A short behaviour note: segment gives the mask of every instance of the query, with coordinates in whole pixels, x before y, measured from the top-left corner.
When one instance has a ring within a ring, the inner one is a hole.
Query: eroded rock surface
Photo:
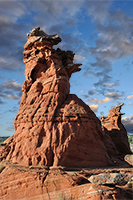
[[[107,117],[102,116],[101,120],[103,132],[105,133],[105,143],[108,153],[113,156],[118,157],[119,157],[119,154],[123,159],[126,154],[130,154],[133,152],[131,152],[129,143],[126,129],[124,127],[121,121],[121,116],[124,115],[120,112],[121,110],[122,105],[123,107],[123,103],[119,105],[116,105],[113,109],[112,106]]]
[[[90,182],[94,184],[101,185],[124,185],[129,181],[125,180],[125,179],[123,174],[117,173],[107,173],[109,174],[105,173],[101,173],[97,175],[92,175],[89,179]]]
[[[96,200],[101,199],[125,200],[132,199],[132,168],[127,163],[123,161],[123,155],[130,152],[128,145],[126,132],[120,122],[120,113],[117,108],[112,109],[108,117],[102,121],[102,129],[100,121],[89,107],[74,94],[69,94],[70,87],[69,80],[72,73],[80,70],[80,64],[73,64],[74,53],[70,51],[63,51],[59,49],[55,50],[52,47],[62,41],[58,35],[53,35],[49,36],[37,27],[28,34],[28,40],[24,47],[24,63],[26,63],[25,75],[26,79],[22,88],[23,93],[18,113],[14,121],[15,127],[15,131],[14,135],[6,140],[0,147],[0,160],[3,160],[0,164],[0,200],[39,200],[43,199],[48,200],[71,199],[75,200],[88,199]],[[117,187],[118,181],[113,183],[109,181],[105,181],[100,185],[89,182],[89,178],[93,175],[104,174],[108,174],[110,181],[115,173],[121,174],[120,181],[124,186]],[[118,135],[123,145],[125,145],[123,151],[117,141]],[[108,165],[115,165],[117,162],[122,168],[109,168]],[[131,157],[127,156],[125,160],[131,161]],[[110,134],[116,134],[115,137]],[[113,173],[112,177],[109,176]],[[89,167],[95,167],[94,169]]]
[[[25,75],[26,79],[21,90],[23,91],[19,111],[14,121],[15,127],[15,132],[12,138],[6,141],[6,145],[1,160],[5,159],[14,163],[18,163],[26,165],[63,166],[89,167],[102,166],[107,166],[113,164],[113,163],[107,153],[106,148],[103,142],[103,134],[101,128],[101,123],[92,110],[81,100],[75,94],[69,94],[70,87],[69,80],[71,74],[80,70],[80,64],[74,64],[73,61],[74,54],[70,51],[63,51],[58,48],[57,50],[53,49],[52,47],[61,41],[60,37],[56,35],[49,36],[42,31],[37,27],[28,34],[28,40],[24,47],[25,48],[24,55],[24,63],[26,64]]]
[[[132,199],[132,189],[130,184],[130,187],[126,184],[127,180],[131,181],[132,168],[125,168],[117,169],[119,168],[109,169],[105,169],[107,168],[101,169],[73,169],[71,172],[70,169],[63,169],[57,167],[53,169],[49,169],[42,167],[34,166],[26,166],[8,163],[6,163],[6,168],[1,172],[0,177],[0,200],[45,200],[57,200],[61,199],[84,200],[98,200],[102,199],[107,200],[111,199],[114,200],[128,200]],[[93,175],[98,176],[97,174],[105,173],[109,175],[113,173],[114,171],[121,174],[124,177],[126,185],[122,186],[115,185],[104,185],[104,183],[100,185],[90,183],[87,179]]]

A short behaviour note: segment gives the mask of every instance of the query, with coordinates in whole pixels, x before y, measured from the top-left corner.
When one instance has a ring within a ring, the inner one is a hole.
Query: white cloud
[[[111,6],[115,4],[115,1],[110,0],[108,1],[98,0],[100,1],[90,0],[91,1],[86,1],[86,7],[88,7],[88,15],[91,16],[92,21],[95,23],[97,31],[97,39],[95,39],[95,45],[90,47],[90,50],[92,57],[95,57],[95,62],[91,63],[90,64],[92,68],[88,67],[89,71],[94,71],[93,67],[97,67],[102,74],[103,78],[99,76],[99,81],[96,83],[94,83],[94,86],[101,87],[103,87],[101,91],[103,91],[104,87],[107,82],[111,81],[112,76],[111,79],[106,79],[104,78],[107,73],[110,77],[110,74],[109,74],[112,70],[112,64],[117,60],[123,59],[133,55],[133,41],[132,32],[133,28],[132,23],[132,19],[130,15],[128,13],[121,10],[117,8],[111,9]],[[115,87],[115,85],[110,86],[108,87]]]
[[[17,18],[24,16],[27,11],[28,11],[26,5],[27,4],[25,4],[21,1],[0,1],[0,12],[3,17],[3,20],[7,19],[6,20],[6,22],[13,21],[11,22],[15,22],[19,19]]]
[[[109,94],[108,92],[106,96],[115,100],[119,99],[119,98],[123,97],[124,93],[120,94],[117,92],[109,92]]]
[[[19,57],[21,55],[18,55],[19,53],[18,51],[18,54],[15,54],[19,56],[18,57],[17,59],[14,55],[10,55],[14,52],[12,50],[8,55],[8,51],[10,50],[6,49],[7,50],[7,54],[3,56],[4,55],[2,55],[3,53],[2,51],[2,54],[1,54],[4,58],[0,58],[0,69],[8,71],[14,71],[20,69],[22,64],[23,64],[21,60],[21,62],[20,64]],[[21,56],[22,58],[22,55]]]
[[[106,103],[110,101],[111,99],[108,97],[104,98],[106,99],[101,99],[93,98],[89,100],[90,102],[102,104],[102,103]]]
[[[101,21],[99,21],[98,16],[96,19],[94,15],[91,16],[96,20],[97,24],[98,22],[97,27],[99,31],[98,36],[99,37],[97,41],[96,42],[96,47],[91,49],[91,50],[93,54],[97,54],[97,56],[103,59],[108,59],[113,60],[122,58],[128,56],[132,55],[133,49],[132,30],[132,20],[129,16],[129,15],[125,13],[120,10],[116,9],[113,11],[109,10],[103,14],[106,14],[104,21],[105,23],[101,23]],[[101,15],[98,11],[96,14],[97,8],[94,13],[95,14],[101,16]],[[104,1],[101,1],[101,4],[104,4]],[[95,5],[96,9],[97,7],[94,3],[93,8]]]
[[[105,84],[105,86],[110,87],[115,87],[119,84],[111,83],[109,84]]]
[[[133,95],[131,95],[126,98],[130,99],[133,99]]]
[[[16,100],[21,98],[14,94],[12,95],[10,94],[5,96],[9,99],[11,99]]]
[[[125,127],[127,131],[127,132],[132,133],[133,133],[133,115],[130,115],[130,117],[124,117],[122,118],[122,122]]]
[[[8,89],[17,91],[21,91],[22,86],[20,86],[22,85],[18,83],[14,80],[10,80],[6,81],[2,84],[0,84],[0,88],[3,89]]]
[[[74,55],[74,61],[75,63],[80,62],[86,59],[84,58],[86,57],[84,57],[80,55]]]
[[[88,106],[90,107],[92,111],[97,112],[99,107],[98,105],[92,104]]]
[[[131,121],[130,118],[126,117],[123,117],[122,120],[124,122],[130,122]]]
[[[16,100],[20,99],[21,93],[21,84],[18,83],[14,80],[10,80],[6,81],[1,84],[0,85],[0,97],[8,99]],[[0,102],[1,105],[3,103],[1,102]]]
[[[108,14],[108,10],[111,3],[111,0],[105,1],[100,0],[98,1],[93,0],[89,1],[86,1],[86,7],[88,7],[88,15],[91,15],[92,16],[92,20],[94,20],[101,24],[104,23],[105,19],[106,20]]]

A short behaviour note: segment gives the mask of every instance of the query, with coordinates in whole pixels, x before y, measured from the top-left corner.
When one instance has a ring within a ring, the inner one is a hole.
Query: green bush
[[[0,144],[4,142],[8,137],[0,137]]]
[[[133,144],[133,136],[129,136],[128,139],[130,144]]]

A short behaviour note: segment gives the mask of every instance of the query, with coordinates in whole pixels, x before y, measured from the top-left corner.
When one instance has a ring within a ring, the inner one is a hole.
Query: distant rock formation
[[[121,111],[121,107],[125,104],[123,103],[119,105],[116,105],[113,109],[112,106],[107,117],[102,116],[101,120],[103,131],[105,134],[106,140],[105,144],[107,148],[108,153],[110,154],[115,154],[115,156],[117,156],[119,151],[119,153],[123,159],[126,154],[131,154],[130,146],[129,144],[126,130],[121,122],[121,115],[124,115],[119,111]],[[115,148],[112,148],[112,145],[114,146],[115,144]],[[109,148],[109,143],[112,143],[111,144]],[[112,144],[113,141],[114,145]],[[111,137],[111,141],[110,139]],[[114,149],[114,153],[113,152]]]
[[[58,44],[61,40],[58,35],[53,35],[49,36],[42,31],[37,27],[28,34],[28,40],[24,47],[25,48],[24,55],[24,63],[26,64],[25,75],[26,79],[24,82],[22,89],[23,92],[19,110],[14,122],[15,126],[15,132],[12,138],[6,141],[4,158],[8,161],[26,165],[62,166],[77,167],[95,167],[106,166],[114,164],[106,152],[106,148],[103,142],[103,134],[100,121],[89,107],[83,101],[73,94],[69,94],[70,86],[69,79],[74,72],[80,71],[79,64],[73,64],[74,55],[72,51],[63,51],[58,48],[57,50],[53,49],[52,46]]]

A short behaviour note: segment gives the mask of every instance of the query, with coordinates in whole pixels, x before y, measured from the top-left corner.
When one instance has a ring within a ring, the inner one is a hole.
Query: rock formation
[[[73,171],[65,170],[60,168],[50,169],[46,169],[42,167],[26,166],[8,163],[7,163],[5,169],[1,172],[0,177],[0,200],[59,200],[63,199],[81,200],[81,199],[88,200],[101,200],[99,199],[108,200],[110,199],[115,200],[132,200],[132,193],[133,179],[131,178],[132,174],[132,168],[114,168],[108,169],[104,168],[100,169],[83,169],[81,170],[77,169],[73,169]],[[93,182],[92,179],[93,177],[94,183],[90,183]],[[97,182],[95,181],[97,178]]]
[[[101,120],[103,132],[105,133],[105,138],[106,142],[105,143],[107,150],[109,154],[115,154],[116,157],[118,155],[118,152],[123,159],[126,154],[131,154],[130,146],[129,144],[126,130],[121,122],[121,116],[124,115],[120,112],[121,110],[122,105],[123,107],[123,103],[119,105],[116,105],[113,109],[112,106],[107,117],[102,116]]]
[[[22,88],[23,92],[20,105],[19,110],[14,122],[15,126],[15,131],[14,135],[6,140],[0,147],[0,200],[39,200],[43,199],[48,200],[71,199],[75,200],[88,199],[103,199],[107,200],[110,199],[117,200],[121,199],[126,200],[132,198],[132,187],[133,183],[131,175],[132,171],[130,164],[132,159],[129,155],[125,157],[129,164],[120,160],[125,154],[130,152],[127,140],[126,132],[120,121],[121,114],[120,109],[121,105],[111,109],[107,118],[102,118],[102,129],[101,123],[92,110],[81,100],[75,94],[69,94],[69,79],[72,73],[80,70],[80,64],[73,64],[74,53],[70,51],[63,51],[59,49],[56,50],[51,47],[61,41],[58,35],[53,35],[49,36],[39,29],[39,27],[32,30],[28,36],[28,40],[24,47],[24,63],[26,63],[25,75],[26,79]],[[121,168],[109,168],[109,165],[115,165],[116,160],[121,165]],[[122,150],[120,145],[124,145],[124,149]],[[89,167],[95,167],[94,169]]]
[[[24,55],[24,63],[26,64],[25,75],[26,79],[21,90],[23,91],[19,111],[14,121],[15,127],[15,132],[12,138],[6,141],[5,151],[3,158],[13,163],[17,163],[27,165],[61,166],[78,167],[86,167],[107,166],[113,163],[106,151],[106,148],[103,142],[103,134],[101,128],[101,123],[92,110],[81,100],[75,94],[69,94],[70,87],[69,80],[71,74],[80,70],[80,64],[73,64],[74,53],[70,51],[63,51],[58,48],[57,50],[53,49],[52,46],[58,44],[61,40],[58,35],[53,35],[49,36],[42,31],[37,27],[28,34],[28,40],[24,47],[25,48]]]

